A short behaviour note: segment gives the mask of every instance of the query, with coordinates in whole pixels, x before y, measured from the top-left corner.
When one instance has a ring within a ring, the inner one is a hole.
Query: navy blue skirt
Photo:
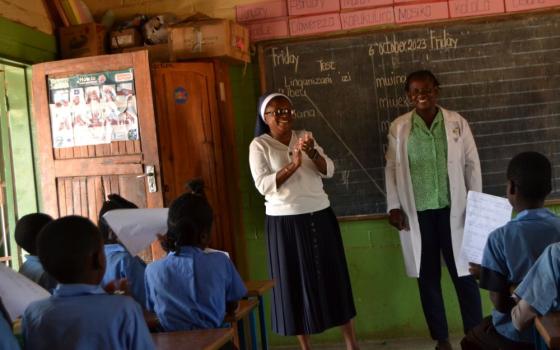
[[[271,277],[276,283],[272,291],[272,330],[281,335],[296,335],[320,333],[329,328],[345,324],[356,315],[349,275],[338,222],[331,208],[312,213],[283,216],[267,216],[265,221],[268,250],[269,270]]]

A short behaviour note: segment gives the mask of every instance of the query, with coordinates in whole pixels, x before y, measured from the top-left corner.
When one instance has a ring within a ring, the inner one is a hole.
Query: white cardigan
[[[469,275],[468,265],[459,258],[463,235],[467,193],[470,190],[482,192],[482,183],[479,157],[472,133],[466,120],[456,112],[447,110],[438,106],[442,110],[447,139],[447,163],[450,191],[451,207],[450,220],[454,258],[459,276]],[[385,177],[387,196],[387,211],[394,209],[401,209],[406,216],[411,231],[399,231],[407,275],[414,277],[419,277],[421,254],[421,238],[410,174],[407,147],[412,121],[412,111],[399,117],[392,122],[388,136],[388,149],[386,155]]]
[[[319,211],[330,206],[328,197],[323,188],[322,178],[331,178],[334,173],[334,163],[324,152],[322,148],[315,141],[315,148],[326,161],[326,175],[319,172],[313,161],[304,153],[301,166],[284,182],[280,188],[276,188],[276,175],[278,171],[291,162],[291,153],[300,138],[306,134],[305,130],[293,131],[289,146],[285,145],[266,134],[257,137],[250,143],[249,162],[251,171],[256,187],[261,194],[265,196],[266,214],[272,216],[295,215]]]

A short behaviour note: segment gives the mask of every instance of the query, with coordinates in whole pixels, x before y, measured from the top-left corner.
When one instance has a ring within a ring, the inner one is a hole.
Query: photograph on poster
[[[138,124],[138,118],[134,85],[134,76],[133,69],[111,71],[76,75],[64,78],[49,78],[49,108],[50,112],[53,143],[53,148],[60,148],[101,144],[105,144],[115,141],[134,141],[139,139]]]

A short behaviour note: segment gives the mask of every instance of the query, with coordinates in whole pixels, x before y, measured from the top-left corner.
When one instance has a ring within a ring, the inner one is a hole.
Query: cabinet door
[[[97,222],[98,211],[108,194],[117,193],[135,203],[140,207],[162,207],[163,203],[162,197],[154,113],[147,51],[109,55],[43,63],[33,66],[33,109],[36,120],[39,151],[41,182],[41,192],[44,211],[56,217],[70,215],[81,215]],[[49,109],[48,82],[50,78],[62,78],[111,71],[127,70],[132,68],[134,77],[134,90],[136,101],[136,114],[138,119],[139,139],[134,141],[114,141],[110,143],[66,148],[53,148],[52,126]],[[151,248],[160,252],[159,243],[153,243]],[[146,251],[145,260],[152,259]],[[146,171],[154,175],[146,176]]]
[[[212,236],[212,247],[227,251],[234,256],[234,245],[232,239],[232,228],[229,223],[231,211],[227,203],[226,176],[223,163],[222,144],[219,115],[216,97],[216,87],[214,71],[212,63],[172,63],[153,65],[152,72],[154,84],[159,147],[164,187],[164,200],[167,206],[179,195],[185,191],[185,184],[190,179],[199,177],[204,180],[207,197],[214,211],[214,222]]]

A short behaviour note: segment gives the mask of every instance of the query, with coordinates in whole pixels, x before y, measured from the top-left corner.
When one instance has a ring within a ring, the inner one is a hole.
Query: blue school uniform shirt
[[[19,345],[8,322],[4,318],[0,313],[0,350],[16,350],[20,349]]]
[[[512,220],[502,227],[498,228],[490,234],[483,253],[480,287],[491,291],[509,293],[509,287],[520,283],[539,256],[549,244],[560,241],[560,219],[546,208],[523,210]],[[498,333],[511,340],[518,342],[534,343],[532,328],[519,332],[513,326],[510,313],[502,313],[494,309],[492,313],[492,321]]]
[[[145,285],[144,280],[146,264],[139,257],[134,257],[120,244],[106,244],[104,248],[106,259],[106,270],[101,284],[104,286],[113,280],[126,278],[128,282],[128,288],[133,298],[141,305],[145,305]]]
[[[208,253],[199,248],[190,246],[182,246],[178,252],[169,253],[165,258],[149,264],[146,269],[146,294],[148,310],[156,313],[164,330],[169,331],[215,328],[222,326],[226,311],[226,302],[236,301],[244,297],[247,292],[244,284],[230,259],[225,254],[218,252]]]
[[[65,349],[85,350],[94,349],[155,349],[140,307],[131,297],[107,294],[100,286],[81,284],[59,284],[50,298],[45,299],[31,303],[25,311],[22,322],[22,329],[26,349],[42,350]]]
[[[520,298],[524,300],[535,309],[538,314],[543,315],[560,310],[560,297],[559,293],[560,289],[560,243],[556,243],[547,247],[516,289],[514,293]]]
[[[46,272],[43,267],[38,257],[34,255],[27,255],[26,260],[20,268],[19,273],[25,276],[30,279],[44,288],[52,294],[57,285],[57,281]]]

